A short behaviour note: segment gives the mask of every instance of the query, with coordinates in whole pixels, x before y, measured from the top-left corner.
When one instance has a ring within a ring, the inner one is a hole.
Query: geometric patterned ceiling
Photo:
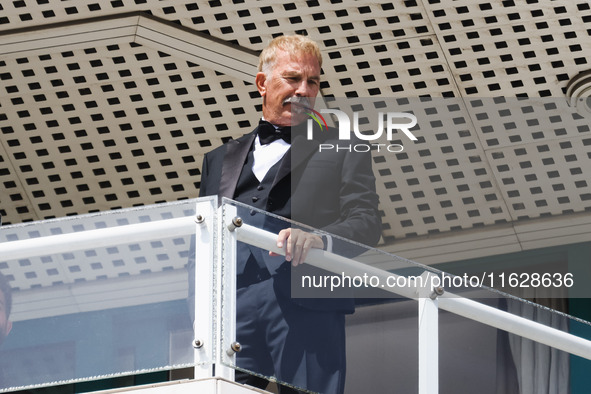
[[[589,117],[568,106],[565,96],[568,81],[591,67],[591,6],[587,0],[498,1],[460,0],[355,1],[299,0],[277,4],[262,1],[102,0],[82,2],[51,0],[21,0],[0,3],[0,213],[7,224],[197,197],[203,154],[228,140],[249,132],[257,122],[262,102],[253,84],[258,54],[270,39],[280,34],[305,33],[320,43],[324,56],[321,95],[329,97],[408,99],[399,102],[419,118],[419,141],[397,154],[374,153],[374,166],[384,219],[383,238],[386,246],[397,240],[568,214],[585,215],[591,210],[591,134]],[[446,114],[432,109],[448,108]],[[418,100],[430,96],[434,102]]]

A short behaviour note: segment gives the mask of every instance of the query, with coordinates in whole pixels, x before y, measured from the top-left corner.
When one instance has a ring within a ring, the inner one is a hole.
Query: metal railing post
[[[432,289],[430,277],[434,275],[426,271],[421,275],[422,281],[422,285],[418,290],[419,294],[418,303],[418,356],[419,394],[437,394],[439,387],[439,365],[438,360],[439,349],[438,338],[438,313],[439,313],[437,297],[443,293],[441,288]]]
[[[193,341],[195,365],[194,370],[195,379],[213,377],[215,351],[215,340],[213,323],[215,316],[215,306],[212,302],[215,294],[215,278],[214,274],[217,224],[215,202],[211,200],[209,201],[197,202],[195,220],[196,224],[195,237],[195,249],[189,252],[195,254],[194,284],[195,288],[194,301],[194,336]]]
[[[217,290],[216,300],[217,308],[217,337],[216,344],[218,348],[216,355],[216,376],[230,380],[234,380],[235,374],[236,357],[235,353],[240,351],[240,345],[236,340],[236,249],[237,239],[232,227],[236,224],[237,208],[230,204],[223,204],[218,210],[218,238],[216,243],[218,249]]]
[[[241,347],[236,341],[236,234],[228,228],[236,214],[236,207],[225,204],[217,209],[212,201],[197,203],[195,255],[195,317],[194,330],[195,366],[195,378],[216,377],[234,381],[235,354]]]

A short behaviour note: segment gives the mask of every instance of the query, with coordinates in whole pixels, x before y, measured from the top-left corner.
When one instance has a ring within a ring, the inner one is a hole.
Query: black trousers
[[[340,394],[344,392],[346,365],[344,314],[332,311],[317,311],[302,307],[278,291],[276,287],[281,282],[256,272],[256,277],[263,280],[250,284],[242,278],[238,277],[237,302],[237,339],[243,347],[237,355],[237,366],[241,369],[265,376],[273,377],[280,383],[286,383],[309,391],[330,394]],[[266,379],[238,372],[237,381],[265,389],[267,383]],[[296,393],[300,391],[280,386],[281,393]]]

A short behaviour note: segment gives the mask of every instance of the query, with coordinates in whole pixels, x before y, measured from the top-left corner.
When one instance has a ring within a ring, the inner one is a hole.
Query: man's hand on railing
[[[311,248],[324,249],[324,243],[321,237],[315,234],[296,229],[288,228],[278,232],[277,243],[277,248],[285,248],[285,257],[286,261],[291,261],[293,267],[305,262],[308,253]],[[272,256],[279,256],[279,254],[272,252],[268,252]]]

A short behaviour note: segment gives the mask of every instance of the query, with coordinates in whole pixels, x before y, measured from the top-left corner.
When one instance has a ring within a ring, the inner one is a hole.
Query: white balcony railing
[[[17,372],[5,361],[0,366],[5,369],[0,376],[15,372],[13,379],[0,379],[3,391],[112,377],[194,366],[195,379],[215,377],[233,380],[236,360],[235,350],[236,242],[243,242],[281,254],[282,250],[275,247],[275,234],[249,224],[247,219],[237,223],[235,219],[244,207],[228,200],[218,209],[215,197],[189,201],[0,228],[0,268],[13,287],[13,331],[7,338],[2,350],[14,363],[32,357],[37,364],[42,359],[51,360],[40,369]],[[408,285],[381,289],[398,298],[416,300],[417,338],[416,389],[421,393],[439,393],[439,311],[443,310],[577,356],[591,360],[591,341],[453,293],[432,287],[429,278],[441,273],[408,261],[415,274],[419,272],[424,281],[404,281]],[[375,277],[383,284],[405,274],[380,270],[362,262],[364,256],[352,259],[322,250],[311,250],[306,263],[338,275]],[[185,305],[191,286],[195,289],[193,325]],[[197,261],[194,278],[189,278],[185,267],[190,253],[195,253]],[[351,358],[362,356],[350,353]],[[67,356],[58,356],[66,350]]]

